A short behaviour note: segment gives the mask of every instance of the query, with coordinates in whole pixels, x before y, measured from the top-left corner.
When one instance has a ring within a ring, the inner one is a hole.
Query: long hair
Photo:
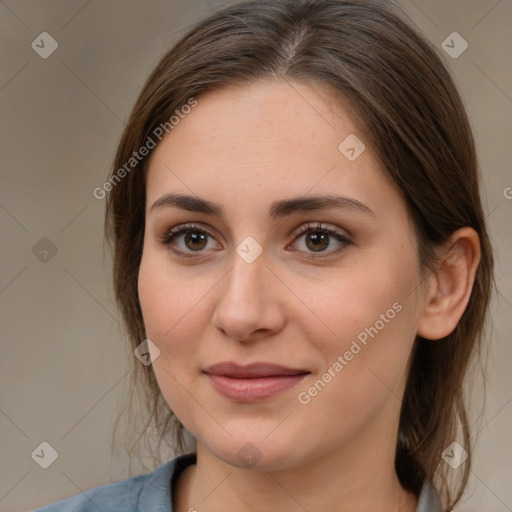
[[[387,174],[403,194],[416,236],[418,261],[423,274],[435,269],[434,249],[459,228],[470,225],[480,236],[481,259],[468,305],[453,333],[440,341],[429,341],[417,336],[401,411],[395,465],[402,486],[418,494],[425,480],[433,483],[446,512],[460,500],[470,472],[472,454],[465,382],[472,364],[481,354],[486,313],[493,282],[493,258],[480,198],[477,156],[472,132],[462,100],[452,79],[436,50],[412,28],[390,2],[371,0],[260,0],[239,2],[215,12],[192,27],[166,53],[149,76],[137,100],[121,138],[110,176],[111,188],[106,204],[105,233],[113,248],[113,277],[116,299],[121,310],[132,350],[146,338],[137,289],[138,272],[142,253],[145,219],[145,164],[148,157],[133,156],[172,115],[202,93],[233,83],[251,83],[272,79],[314,82],[328,86],[355,112],[359,131],[372,146]],[[164,437],[183,451],[182,426],[163,399],[151,367],[134,365],[134,389],[144,390],[148,416],[159,433],[159,444]],[[455,439],[468,451],[468,460],[455,472],[441,460],[442,451]]]

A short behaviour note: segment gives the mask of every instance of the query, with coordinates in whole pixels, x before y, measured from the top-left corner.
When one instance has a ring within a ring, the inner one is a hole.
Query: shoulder
[[[134,511],[142,490],[149,477],[148,475],[141,475],[126,480],[94,488],[38,509],[33,512],[62,512],[66,511],[87,512],[100,510],[104,512],[112,512],[116,510]]]
[[[172,510],[171,487],[171,481],[178,468],[191,463],[193,459],[191,455],[181,455],[161,466],[152,472],[137,476],[118,482],[94,488],[35,510],[34,512],[96,512],[100,510],[104,512],[136,512],[145,510],[166,511]]]

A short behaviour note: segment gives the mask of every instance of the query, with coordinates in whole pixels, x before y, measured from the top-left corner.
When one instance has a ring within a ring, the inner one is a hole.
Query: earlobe
[[[478,233],[473,228],[465,227],[453,233],[444,245],[441,251],[441,262],[435,274],[430,277],[430,283],[424,298],[423,311],[419,321],[417,334],[425,339],[436,340],[443,338],[452,333],[467,307],[473,286],[477,269],[480,259],[480,245]]]

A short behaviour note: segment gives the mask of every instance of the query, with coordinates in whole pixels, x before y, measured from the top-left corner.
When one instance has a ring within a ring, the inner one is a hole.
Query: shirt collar
[[[416,512],[440,512],[441,508],[440,507],[438,496],[434,488],[429,482],[425,482],[422,487]]]
[[[188,466],[196,463],[196,453],[191,453],[178,456],[155,470],[155,471],[149,474],[143,485],[138,498],[136,512],[146,512],[150,510],[153,512],[173,512],[172,503],[172,492],[177,479],[183,470]]]
[[[136,510],[138,512],[146,512],[149,510],[156,512],[173,512],[172,503],[172,494],[176,482],[179,476],[186,467],[196,463],[197,459],[197,453],[189,453],[177,457],[158,468],[153,472],[148,474],[140,492]],[[429,482],[425,482],[422,487],[416,512],[440,512],[440,507],[437,494],[432,486]]]

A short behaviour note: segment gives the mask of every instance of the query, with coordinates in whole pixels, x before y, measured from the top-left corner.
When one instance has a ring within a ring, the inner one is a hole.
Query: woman
[[[41,509],[46,512],[64,510],[225,511],[307,510],[432,512],[452,510],[466,487],[471,461],[470,433],[463,384],[470,363],[478,357],[491,286],[493,261],[479,194],[477,164],[473,138],[463,103],[438,54],[384,2],[368,0],[267,0],[237,3],[204,19],[178,41],[154,69],[141,92],[122,137],[107,186],[106,232],[114,247],[114,287],[148,396],[148,406],[161,436],[183,446],[183,427],[195,437],[195,452],[178,456],[153,472],[87,492]]]

